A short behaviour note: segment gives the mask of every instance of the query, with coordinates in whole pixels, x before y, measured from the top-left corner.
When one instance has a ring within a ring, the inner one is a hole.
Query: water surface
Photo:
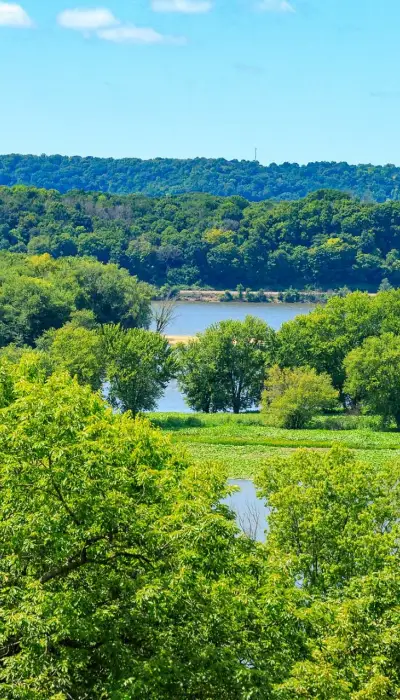
[[[193,335],[204,330],[213,323],[228,319],[239,320],[244,320],[247,315],[252,315],[260,318],[268,323],[274,330],[278,330],[284,322],[292,319],[299,315],[307,314],[316,307],[312,304],[256,303],[232,302],[227,303],[187,302],[177,302],[173,319],[166,330],[167,335]],[[152,307],[156,308],[161,302],[154,302]]]
[[[258,498],[255,486],[253,482],[249,480],[230,479],[229,483],[238,487],[240,490],[235,492],[224,501],[236,515],[236,521],[245,534],[253,539],[261,542],[265,541],[265,531],[267,528],[267,518],[269,510],[262,499]]]

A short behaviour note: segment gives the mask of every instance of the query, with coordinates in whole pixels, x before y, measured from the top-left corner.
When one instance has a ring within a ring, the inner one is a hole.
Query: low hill
[[[266,167],[254,161],[244,161],[200,158],[183,160],[169,159],[142,160],[134,158],[127,158],[118,160],[92,157],[40,156],[11,154],[0,156],[0,184],[9,186],[20,184],[58,190],[63,193],[75,189],[121,194],[138,193],[155,196],[200,192],[221,196],[241,195],[251,201],[258,201],[271,198],[279,200],[296,200],[318,189],[335,189],[347,192],[363,200],[381,202],[400,199],[400,168],[394,166],[350,165],[346,163],[318,162],[300,166],[296,163],[272,164]]]

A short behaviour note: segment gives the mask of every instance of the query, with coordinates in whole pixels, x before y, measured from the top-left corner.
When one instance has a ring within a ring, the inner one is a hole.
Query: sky
[[[21,4],[0,1],[0,153],[35,153],[149,158],[162,157],[189,158],[200,156],[252,160],[256,146],[260,163],[305,162],[319,160],[400,165],[400,68],[400,0],[103,0],[83,0],[22,0]]]

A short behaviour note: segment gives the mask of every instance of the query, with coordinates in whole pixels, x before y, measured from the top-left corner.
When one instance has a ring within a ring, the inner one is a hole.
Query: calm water
[[[170,335],[193,335],[204,330],[213,323],[228,319],[243,320],[248,315],[254,315],[266,321],[273,329],[278,330],[284,322],[292,319],[299,315],[307,314],[316,307],[311,304],[280,304],[224,303],[214,303],[196,302],[190,303],[178,302],[175,311],[175,316],[165,332]],[[158,412],[176,412],[187,413],[191,412],[178,388],[176,381],[172,381],[167,388],[157,407]],[[157,307],[157,301],[153,305]]]
[[[307,314],[316,307],[311,304],[278,304],[230,302],[231,303],[178,302],[175,311],[175,316],[165,332],[170,335],[193,335],[204,330],[213,323],[228,319],[243,320],[249,314],[260,318],[267,322],[273,329],[278,330],[284,322],[292,319],[299,315]],[[154,307],[157,307],[157,302],[154,302]]]
[[[253,482],[249,480],[229,480],[230,484],[238,486],[240,490],[234,493],[222,502],[227,504],[236,515],[236,519],[239,526],[248,536],[257,541],[265,541],[265,532],[267,525],[266,521],[269,511],[263,500],[259,499]]]

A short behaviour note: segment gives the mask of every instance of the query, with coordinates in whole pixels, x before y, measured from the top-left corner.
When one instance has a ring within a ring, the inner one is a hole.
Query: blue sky
[[[23,0],[19,4],[0,2],[0,87],[2,99],[0,114],[0,152],[53,153],[125,157],[193,157],[198,156],[252,159],[256,145],[261,163],[292,161],[345,160],[351,162],[400,163],[400,140],[397,136],[400,120],[400,0],[241,0],[86,0],[81,4],[72,0]]]

